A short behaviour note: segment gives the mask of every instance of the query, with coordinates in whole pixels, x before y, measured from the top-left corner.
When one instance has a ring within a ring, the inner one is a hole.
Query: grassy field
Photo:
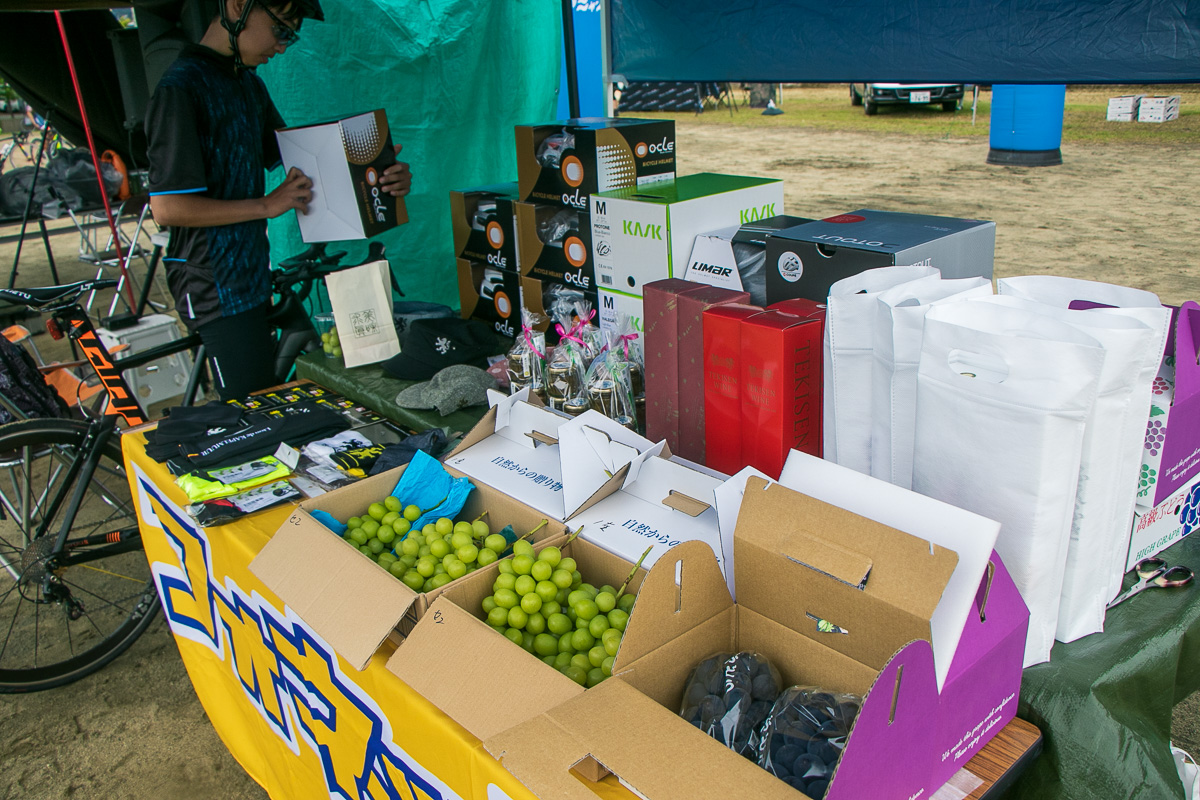
[[[973,124],[971,111],[972,99],[969,89],[962,109],[954,113],[943,112],[937,105],[901,106],[881,106],[878,114],[871,117],[865,115],[862,108],[850,105],[848,84],[790,84],[784,86],[780,108],[786,113],[776,116],[763,116],[760,109],[749,109],[743,93],[734,88],[739,108],[731,112],[725,108],[709,109],[695,117],[695,123],[755,127],[802,128],[851,132],[885,132],[940,139],[988,137],[990,125],[991,93],[987,88],[980,90]],[[1200,139],[1200,85],[1160,86],[1089,86],[1068,86],[1063,119],[1063,142],[1096,144],[1145,142],[1160,145],[1194,146]],[[1127,94],[1182,95],[1180,119],[1161,124],[1108,122],[1105,118],[1108,98]],[[680,118],[687,112],[627,112],[627,116],[651,118]]]

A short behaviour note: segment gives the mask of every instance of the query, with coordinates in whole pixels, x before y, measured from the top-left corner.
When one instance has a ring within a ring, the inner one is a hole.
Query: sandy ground
[[[1047,273],[1102,280],[1156,291],[1168,303],[1200,297],[1200,274],[1195,265],[1196,242],[1200,241],[1200,162],[1193,149],[1142,145],[1063,147],[1065,164],[1047,169],[987,166],[985,140],[921,139],[882,134],[841,134],[798,129],[748,129],[690,124],[687,114],[678,118],[680,174],[709,171],[781,177],[786,181],[788,214],[821,217],[865,207],[987,219],[997,221],[996,274]],[[157,621],[131,651],[101,672],[70,687],[29,696],[0,696],[0,800],[55,798],[176,798],[180,800],[266,797],[224,749],[199,705],[165,624]],[[94,269],[77,261],[77,236],[66,234],[52,237],[62,279],[92,277]],[[1200,755],[1200,704],[1195,696],[1176,710],[1176,739]],[[20,286],[50,282],[39,241],[30,240],[22,257]],[[2,244],[0,254],[5,284],[14,253],[13,244]]]

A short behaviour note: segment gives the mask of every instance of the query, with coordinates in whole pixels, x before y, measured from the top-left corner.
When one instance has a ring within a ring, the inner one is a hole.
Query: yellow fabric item
[[[255,460],[277,465],[272,471],[249,480],[228,484],[204,479],[192,474],[186,474],[178,477],[175,482],[186,494],[190,502],[196,503],[231,495],[252,487],[287,477],[291,472],[287,466],[271,456]]]
[[[220,737],[243,768],[276,800],[327,800],[332,797],[423,800],[537,800],[473,736],[385,668],[394,647],[386,642],[362,672],[344,661],[250,572],[249,563],[294,509],[287,503],[215,528],[199,528],[181,509],[187,500],[166,469],[144,455],[145,437],[132,432],[121,439],[146,553],[154,572],[166,617],[197,695]],[[584,783],[602,798],[634,799],[612,775],[597,783]]]

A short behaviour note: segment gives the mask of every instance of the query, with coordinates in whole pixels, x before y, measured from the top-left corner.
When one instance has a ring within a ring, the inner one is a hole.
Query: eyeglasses
[[[270,9],[264,2],[259,5],[276,24],[272,26],[272,32],[279,44],[287,47],[295,43],[300,37],[298,31],[287,24],[270,10]]]

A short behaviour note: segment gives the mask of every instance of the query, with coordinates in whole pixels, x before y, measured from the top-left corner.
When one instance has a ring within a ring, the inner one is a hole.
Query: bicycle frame
[[[79,305],[74,304],[55,310],[47,326],[55,339],[65,335],[78,343],[106,389],[110,405],[107,413],[89,421],[88,431],[77,455],[68,466],[65,479],[45,510],[36,531],[35,539],[45,535],[48,521],[55,518],[64,501],[69,503],[60,529],[56,535],[54,550],[61,553],[60,562],[65,565],[104,557],[128,542],[128,549],[141,544],[135,530],[115,530],[99,538],[109,546],[71,557],[69,547],[63,551],[68,533],[90,484],[108,439],[116,432],[116,415],[120,415],[130,427],[148,423],[148,415],[123,377],[122,371],[140,366],[168,355],[201,345],[198,336],[191,336],[150,349],[115,362],[110,353],[98,336],[90,319]],[[188,403],[194,397],[199,368],[193,370],[185,397]],[[77,548],[89,543],[82,541],[69,543]],[[203,362],[202,351],[197,357],[197,365]],[[74,487],[68,500],[66,487]]]

